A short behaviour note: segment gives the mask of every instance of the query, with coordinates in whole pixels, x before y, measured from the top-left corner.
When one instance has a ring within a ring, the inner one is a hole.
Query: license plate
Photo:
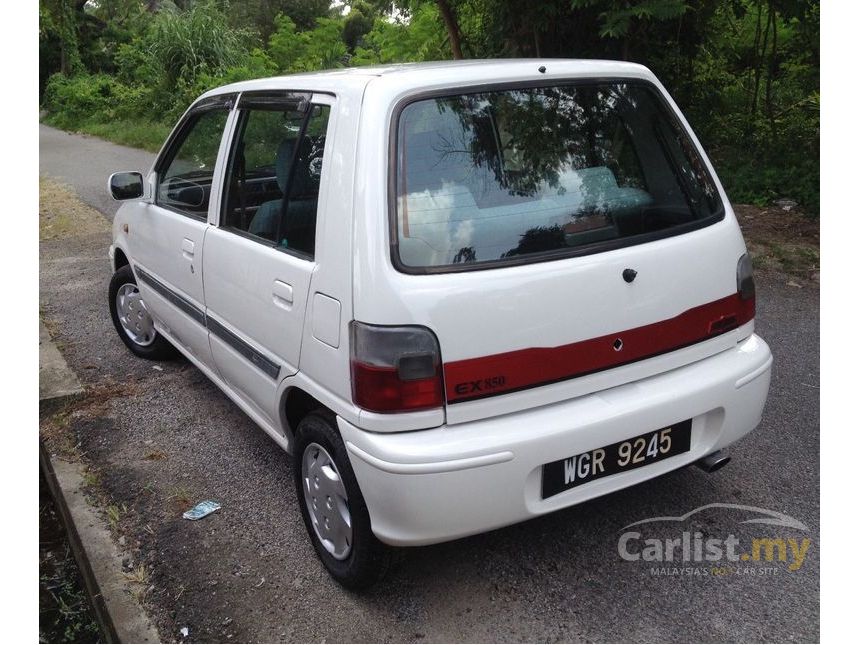
[[[547,498],[577,486],[585,484],[597,479],[648,465],[690,450],[692,420],[689,419],[665,428],[647,433],[577,455],[545,464],[542,468],[542,498]]]

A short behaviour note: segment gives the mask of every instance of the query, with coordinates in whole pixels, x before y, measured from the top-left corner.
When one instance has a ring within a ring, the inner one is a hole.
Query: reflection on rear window
[[[717,190],[688,136],[655,90],[646,85],[617,82],[476,93],[417,101],[404,107],[398,123],[397,226],[399,260],[406,267],[427,268],[510,261],[538,254],[553,256],[648,240],[647,234],[680,232],[723,213]]]

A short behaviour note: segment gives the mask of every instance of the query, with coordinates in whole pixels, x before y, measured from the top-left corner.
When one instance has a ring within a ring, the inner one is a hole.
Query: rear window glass
[[[397,143],[396,204],[397,254],[405,269],[461,268],[465,265],[497,264],[603,250],[689,230],[719,218],[723,213],[718,191],[689,137],[656,90],[642,83],[606,82],[473,93],[415,101],[400,112]]]

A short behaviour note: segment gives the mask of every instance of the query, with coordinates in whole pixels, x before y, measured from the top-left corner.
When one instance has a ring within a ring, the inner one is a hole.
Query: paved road
[[[108,194],[106,188],[108,177],[114,172],[125,170],[145,172],[150,168],[155,157],[152,153],[109,143],[94,137],[75,135],[40,124],[39,129],[40,174],[60,179],[73,187],[83,201],[111,218],[116,212],[118,205]]]
[[[146,596],[165,639],[177,638],[180,627],[190,628],[189,641],[539,641],[815,641],[819,639],[819,434],[818,289],[812,284],[790,287],[783,275],[760,276],[758,330],[771,343],[776,359],[771,392],[761,427],[732,449],[733,463],[713,476],[691,468],[537,520],[456,542],[408,551],[399,570],[366,595],[348,594],[327,578],[307,541],[292,490],[289,458],[194,368],[183,361],[156,365],[132,358],[115,335],[106,311],[106,232],[41,244],[41,300],[46,316],[55,322],[67,361],[96,394],[93,405],[71,419],[71,426],[106,490],[123,513],[119,524],[135,562],[149,566],[152,591]],[[745,545],[754,537],[810,538],[805,560],[795,572],[778,561],[772,573],[739,561],[741,570],[707,563],[663,563],[667,570],[650,571],[648,563],[622,561],[617,545],[626,525],[653,516],[678,516],[712,502],[747,505],[784,513],[806,525],[805,530],[741,523],[760,514],[711,508],[681,523],[663,522],[642,529],[643,538],[679,539],[683,530],[722,540],[733,534]],[[118,148],[44,129],[43,164],[56,157],[50,150],[58,139],[72,158],[106,151],[111,167],[134,167],[143,156]],[[105,162],[93,159],[83,167],[43,167],[76,185],[85,199],[103,185]],[[223,511],[195,524],[179,519],[182,509],[203,498],[221,501]]]

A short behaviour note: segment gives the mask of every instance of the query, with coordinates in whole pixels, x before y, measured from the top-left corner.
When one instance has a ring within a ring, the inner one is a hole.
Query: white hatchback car
[[[750,262],[735,216],[706,155],[672,99],[650,71],[639,65],[606,61],[508,60],[390,66],[256,80],[221,87],[203,95],[181,118],[148,174],[117,173],[109,179],[112,196],[125,202],[114,219],[109,305],[119,336],[137,356],[160,359],[178,349],[293,456],[295,483],[303,518],[319,557],[336,580],[352,588],[368,584],[385,572],[390,546],[423,545],[475,534],[576,504],[696,462],[712,471],[728,460],[719,452],[758,425],[769,386],[772,358],[767,344],[754,334],[755,292]]]

